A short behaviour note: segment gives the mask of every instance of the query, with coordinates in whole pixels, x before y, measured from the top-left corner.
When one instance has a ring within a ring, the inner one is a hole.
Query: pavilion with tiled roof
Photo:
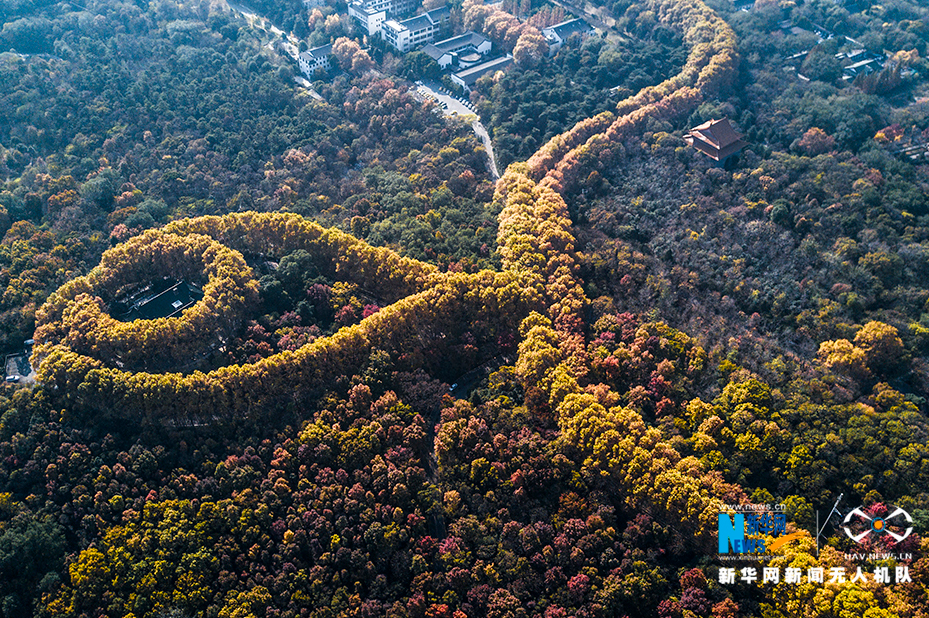
[[[735,131],[726,117],[719,120],[711,120],[693,128],[683,137],[686,142],[716,161],[721,162],[738,152],[748,144]]]

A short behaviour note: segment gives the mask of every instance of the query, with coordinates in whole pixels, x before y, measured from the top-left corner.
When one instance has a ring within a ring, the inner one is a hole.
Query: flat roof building
[[[432,43],[439,32],[446,28],[450,20],[450,12],[447,5],[402,21],[390,19],[383,22],[381,33],[385,41],[401,52],[405,53],[425,44]]]
[[[359,27],[370,36],[380,35],[383,23],[389,18],[402,17],[412,12],[417,4],[414,0],[355,0],[349,4],[348,13],[356,22]]]
[[[511,55],[499,58],[477,65],[465,70],[457,72],[451,76],[452,81],[463,87],[466,92],[469,92],[477,80],[483,76],[507,68],[513,63],[513,59]]]
[[[349,15],[355,20],[357,25],[370,36],[375,36],[380,35],[383,22],[387,19],[387,11],[383,9],[370,9],[357,1],[349,5],[348,10]]]

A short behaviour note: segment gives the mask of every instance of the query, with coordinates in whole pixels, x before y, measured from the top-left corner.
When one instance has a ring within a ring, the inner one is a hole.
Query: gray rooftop
[[[434,44],[429,44],[424,46],[421,51],[429,56],[433,59],[437,61],[443,56],[446,52],[440,49]]]
[[[435,43],[435,47],[444,52],[449,52],[461,50],[471,46],[476,47],[488,40],[483,36],[472,31],[469,31],[461,35],[457,36]]]
[[[450,8],[446,5],[442,5],[444,6],[425,12],[434,22],[438,22],[450,18]]]
[[[560,38],[564,40],[575,34],[588,32],[592,29],[587,22],[582,19],[571,19],[544,29],[547,30],[551,30],[557,33]]]
[[[332,53],[332,44],[327,44],[309,50],[307,53],[314,58],[319,59],[329,55]]]
[[[475,66],[457,73],[455,75],[470,87],[481,77],[486,74],[494,71],[502,69],[512,64],[513,60],[512,56],[507,56],[498,58]]]
[[[412,31],[422,30],[432,26],[433,24],[427,15],[423,14],[399,22],[399,24],[402,28],[406,28]]]
[[[369,8],[364,4],[360,2],[353,2],[349,5],[357,12],[365,14],[369,18],[374,15],[385,12],[385,9],[377,9]]]

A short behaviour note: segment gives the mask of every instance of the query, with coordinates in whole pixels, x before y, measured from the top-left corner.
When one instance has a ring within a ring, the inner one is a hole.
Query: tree
[[[797,142],[797,146],[801,151],[810,156],[816,156],[831,151],[835,146],[835,140],[821,129],[817,127],[812,127],[804,133],[803,137]]]
[[[367,52],[361,49],[357,42],[346,37],[340,37],[333,42],[332,52],[339,64],[343,69],[360,75],[373,67],[373,62]]]
[[[880,375],[892,375],[905,366],[907,359],[904,346],[896,328],[878,321],[869,321],[855,336],[854,343],[862,350],[866,364],[871,370]]]
[[[441,79],[441,69],[436,61],[426,54],[421,51],[417,50],[404,55],[401,65],[402,74],[409,79],[426,79],[437,80]]]
[[[823,51],[818,48],[814,48],[809,53],[800,68],[800,72],[811,79],[821,81],[828,83],[834,83],[841,77],[842,71],[842,66],[834,56]]]
[[[548,44],[544,37],[534,28],[530,31],[525,31],[518,39],[513,51],[514,60],[521,68],[534,68],[548,54]]]
[[[61,527],[50,518],[39,518],[23,510],[11,520],[0,524],[0,616],[7,618],[28,614],[31,610],[32,603],[39,593],[48,591],[57,579],[57,572],[62,568],[65,548],[64,536]]]
[[[358,75],[362,75],[374,67],[374,63],[367,51],[361,50],[353,55],[352,59],[351,68],[352,72]]]

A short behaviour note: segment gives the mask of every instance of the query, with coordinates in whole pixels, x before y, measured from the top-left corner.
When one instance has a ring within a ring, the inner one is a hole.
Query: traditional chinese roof
[[[684,140],[688,143],[715,160],[720,161],[737,152],[747,145],[742,136],[735,132],[727,118],[723,118],[719,120],[711,120],[695,127],[688,133],[684,135]]]
[[[421,51],[429,56],[433,59],[437,61],[443,56],[446,52],[442,50],[433,44],[428,44],[423,47]]]
[[[476,48],[483,43],[487,41],[485,37],[472,31],[469,31],[463,34],[435,43],[435,47],[442,51],[449,52],[462,50],[468,47],[472,47]]]
[[[488,41],[485,37],[472,31],[423,47],[422,51],[437,61],[445,54],[459,52],[473,48],[477,50],[479,46]]]

